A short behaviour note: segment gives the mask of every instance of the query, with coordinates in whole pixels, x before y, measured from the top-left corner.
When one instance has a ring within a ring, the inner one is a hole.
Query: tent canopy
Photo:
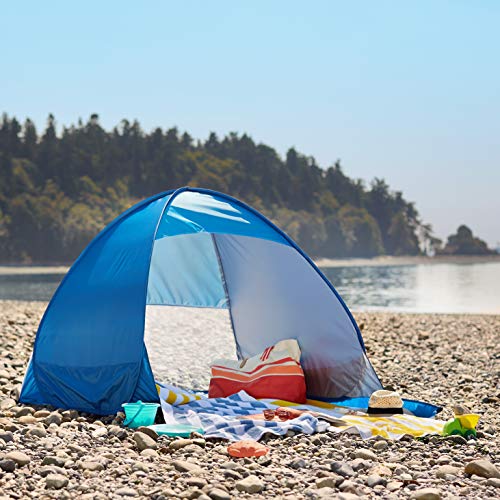
[[[281,339],[296,338],[301,346],[303,364],[309,396],[318,398],[363,397],[382,387],[366,355],[360,332],[350,312],[334,288],[306,254],[284,233],[254,209],[227,195],[204,189],[182,188],[160,194],[139,203],[110,223],[86,248],[71,268],[55,293],[40,324],[20,399],[24,403],[45,404],[102,414],[115,413],[122,403],[136,400],[153,401],[158,399],[144,338],[146,308],[151,305],[220,308],[229,311],[238,357],[253,356]],[[168,336],[168,324],[163,333]]]

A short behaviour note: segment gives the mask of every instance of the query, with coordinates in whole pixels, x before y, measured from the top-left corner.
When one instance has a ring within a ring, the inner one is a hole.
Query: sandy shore
[[[499,467],[500,382],[500,316],[420,315],[377,313],[356,313],[370,358],[385,385],[396,389],[409,398],[418,398],[445,406],[442,419],[449,418],[451,403],[463,403],[482,414],[477,440],[465,441],[434,436],[420,440],[408,439],[399,442],[363,441],[356,436],[326,433],[310,436],[301,435],[267,440],[271,454],[259,459],[232,459],[227,456],[226,445],[201,439],[174,444],[164,438],[150,442],[151,447],[140,452],[133,432],[119,427],[113,416],[98,419],[77,412],[17,406],[15,402],[31,350],[35,332],[45,304],[24,302],[0,302],[0,498],[119,498],[124,497],[224,499],[249,496],[256,498],[417,498],[499,498],[500,479],[484,477],[495,473],[494,464]],[[198,359],[207,347],[208,357],[220,348],[217,340],[208,342],[192,337]],[[190,368],[186,365],[184,371],[168,370],[171,383],[186,383]],[[465,474],[465,465],[486,459],[486,468],[477,469],[478,475]],[[224,328],[225,318],[210,318],[210,329]],[[203,327],[202,319],[192,320],[198,330]],[[433,491],[425,496],[420,491],[427,488]],[[338,462],[345,464],[338,474]]]

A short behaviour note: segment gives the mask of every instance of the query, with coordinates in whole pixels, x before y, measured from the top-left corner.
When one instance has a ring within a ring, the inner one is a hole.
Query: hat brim
[[[378,415],[383,414],[403,414],[404,412],[402,407],[396,408],[372,408],[368,407],[367,412],[369,414],[374,414]]]

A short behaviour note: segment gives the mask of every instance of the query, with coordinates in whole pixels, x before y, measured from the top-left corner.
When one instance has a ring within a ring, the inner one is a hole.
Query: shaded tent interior
[[[225,345],[234,347],[239,358],[253,356],[281,339],[296,338],[299,342],[309,396],[325,399],[368,396],[382,386],[366,355],[360,332],[350,312],[331,284],[290,238],[254,209],[229,196],[204,189],[184,188],[159,194],[134,206],[111,223],[92,241],[72,267],[54,295],[41,322],[20,398],[25,403],[45,404],[102,414],[115,413],[123,402],[158,400],[153,377],[164,377],[175,363],[175,347],[193,350],[187,353],[196,359],[197,342],[180,342],[183,326],[175,323],[166,311],[171,308],[193,308],[194,316],[185,311],[186,322],[196,317],[200,344],[210,344],[212,311],[217,311],[219,324],[226,324]]]

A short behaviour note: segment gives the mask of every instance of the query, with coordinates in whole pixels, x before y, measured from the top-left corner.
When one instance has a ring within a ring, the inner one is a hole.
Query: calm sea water
[[[323,268],[323,271],[334,285],[349,307],[355,310],[382,310],[415,312],[474,313],[500,313],[500,262],[470,264],[422,264],[403,266],[382,266],[378,267],[358,266]],[[0,275],[0,299],[49,301],[63,275],[59,274],[18,274]]]

